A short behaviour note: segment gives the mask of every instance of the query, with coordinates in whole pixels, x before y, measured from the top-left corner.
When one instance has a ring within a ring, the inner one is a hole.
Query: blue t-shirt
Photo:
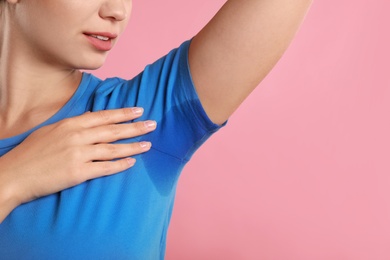
[[[159,125],[155,131],[143,136],[119,141],[118,143],[128,143],[144,140],[152,142],[152,149],[147,153],[135,156],[137,162],[134,167],[115,175],[94,179],[52,195],[46,196],[19,206],[0,224],[0,259],[146,259],[164,259],[167,230],[171,215],[178,178],[185,164],[204,141],[221,127],[210,121],[203,109],[194,88],[188,66],[188,48],[191,41],[187,41],[148,67],[131,81],[118,78],[110,78],[103,81],[87,73],[83,73],[82,80],[78,88],[70,100],[53,116],[45,122],[25,133],[9,138],[0,140],[0,157],[19,144],[32,132],[43,126],[57,122],[62,119],[79,115],[85,112],[136,106],[144,108],[144,114],[139,120],[155,119]]]

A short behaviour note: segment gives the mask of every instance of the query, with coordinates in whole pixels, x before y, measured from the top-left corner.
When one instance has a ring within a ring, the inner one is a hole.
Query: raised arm
[[[215,16],[192,40],[189,52],[189,64],[194,83],[202,104],[206,112],[213,122],[219,124],[223,123],[262,80],[274,66],[287,48],[298,29],[312,1],[308,0],[228,0]]]

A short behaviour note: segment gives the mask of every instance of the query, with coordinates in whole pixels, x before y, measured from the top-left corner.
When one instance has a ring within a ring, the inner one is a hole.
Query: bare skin
[[[82,74],[78,69],[97,69],[103,64],[108,53],[93,49],[85,38],[84,32],[106,31],[120,35],[127,25],[131,8],[131,1],[104,1],[34,0],[28,1],[8,0],[0,2],[1,14],[0,49],[0,138],[8,138],[24,132],[43,122],[52,116],[69,100],[76,90],[81,80]],[[0,158],[0,223],[18,205],[32,200],[76,185],[86,180],[120,172],[134,165],[135,161],[128,157],[149,151],[151,144],[147,142],[117,145],[107,143],[144,134],[156,129],[155,122],[151,121],[128,124],[117,124],[137,118],[142,114],[134,114],[134,109],[128,108],[121,110],[95,112],[64,120],[52,125],[46,126],[36,131],[15,148]],[[114,38],[113,45],[118,40]]]
[[[303,20],[312,2],[311,0],[228,0],[214,17],[194,38],[189,51],[189,63],[193,80],[203,106],[211,119],[216,123],[220,124],[226,121],[230,115],[234,112],[249,94],[253,91],[272,69],[290,44]]]

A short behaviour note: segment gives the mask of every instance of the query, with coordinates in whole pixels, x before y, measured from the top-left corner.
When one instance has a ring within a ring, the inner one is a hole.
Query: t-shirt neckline
[[[89,83],[91,74],[82,71],[82,77],[78,87],[74,93],[71,97],[65,104],[62,108],[59,109],[56,113],[46,120],[38,125],[27,131],[17,135],[3,139],[0,139],[0,149],[5,148],[16,145],[20,143],[29,135],[34,131],[43,126],[54,123],[65,117],[71,111],[78,99],[82,96],[86,89]]]

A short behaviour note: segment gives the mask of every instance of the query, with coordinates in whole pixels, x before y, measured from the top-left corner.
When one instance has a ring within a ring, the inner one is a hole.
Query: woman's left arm
[[[275,65],[289,45],[303,20],[308,9],[311,4],[312,0],[228,0],[215,16],[192,40],[189,52],[189,64],[194,83],[202,104],[207,114],[214,123],[221,124],[233,113],[242,102],[262,80]]]

